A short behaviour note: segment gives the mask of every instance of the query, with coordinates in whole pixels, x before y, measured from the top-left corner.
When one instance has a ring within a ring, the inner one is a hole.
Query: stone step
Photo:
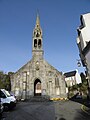
[[[51,100],[50,99],[46,97],[40,96],[35,96],[31,98],[30,97],[30,102],[43,102]]]

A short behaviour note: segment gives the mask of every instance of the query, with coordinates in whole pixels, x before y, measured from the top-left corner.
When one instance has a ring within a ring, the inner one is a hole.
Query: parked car
[[[76,98],[77,99],[82,99],[82,94],[81,93],[77,93]]]
[[[3,112],[4,106],[3,108],[3,104],[0,97],[0,119],[1,117]]]
[[[3,103],[4,109],[5,110],[9,110],[15,107],[16,105],[16,101],[15,97],[10,95],[10,94],[7,90],[3,89],[0,89],[0,94],[1,102]]]

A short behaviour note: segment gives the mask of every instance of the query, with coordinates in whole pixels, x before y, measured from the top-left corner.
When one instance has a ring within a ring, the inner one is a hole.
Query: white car
[[[15,97],[10,95],[10,94],[7,90],[3,89],[0,89],[0,97],[4,107],[4,110],[9,110],[15,107],[16,105],[16,101]]]
[[[4,106],[3,108],[3,104],[0,97],[0,119],[1,117],[3,112]]]

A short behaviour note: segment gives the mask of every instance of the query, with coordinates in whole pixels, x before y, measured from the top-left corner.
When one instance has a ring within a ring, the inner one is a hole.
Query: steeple
[[[43,56],[43,48],[42,44],[43,46],[42,39],[42,30],[40,26],[40,19],[38,13],[36,19],[36,24],[34,29],[33,32],[33,39],[32,50],[32,54],[33,56],[38,55],[39,56]]]
[[[40,22],[39,15],[37,12],[36,24],[36,26],[40,26]]]

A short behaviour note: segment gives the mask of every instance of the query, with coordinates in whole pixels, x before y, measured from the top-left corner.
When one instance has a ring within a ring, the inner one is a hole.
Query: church
[[[11,76],[11,91],[15,94],[17,98],[22,99],[29,99],[35,96],[43,96],[51,98],[49,99],[58,98],[65,98],[67,97],[66,90],[65,78],[63,74],[56,69],[45,60],[43,56],[44,54],[43,46],[42,31],[40,24],[40,19],[38,14],[36,18],[36,23],[35,27],[33,31],[32,44],[32,59],[23,66],[13,74]]]

